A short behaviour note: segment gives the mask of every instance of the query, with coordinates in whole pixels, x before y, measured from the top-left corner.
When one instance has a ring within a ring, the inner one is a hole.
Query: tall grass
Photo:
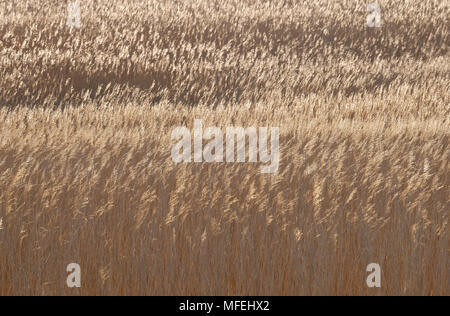
[[[383,25],[379,30],[366,28],[366,1],[258,1],[252,0],[130,1],[81,1],[82,28],[70,30],[66,25],[66,3],[46,0],[8,2],[0,12],[0,295],[152,294],[157,295],[449,295],[449,160],[450,102],[449,7],[447,1],[381,1]],[[281,164],[277,175],[262,175],[255,163],[210,163],[174,164],[170,158],[172,129],[177,126],[191,127],[195,118],[201,118],[205,126],[279,126]],[[375,262],[382,267],[382,288],[370,290],[366,285],[366,265]],[[67,264],[77,262],[82,268],[82,288],[66,288]]]

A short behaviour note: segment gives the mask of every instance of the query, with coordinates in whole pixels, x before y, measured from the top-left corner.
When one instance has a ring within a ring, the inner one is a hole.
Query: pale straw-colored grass
[[[27,8],[23,1],[10,1],[0,9],[0,295],[115,295],[437,295],[449,295],[449,190],[450,73],[448,1],[379,1],[383,9],[383,28],[366,28],[367,1],[152,0],[124,1],[82,1],[82,29],[70,31],[65,25],[66,4],[47,0],[36,0]],[[210,163],[174,164],[170,157],[172,129],[177,126],[192,127],[195,117],[203,120],[204,126],[279,126],[281,160],[278,174],[261,174],[256,163]],[[82,289],[66,288],[67,264],[77,262],[82,268]],[[382,269],[382,289],[368,289],[366,283],[368,263],[379,263]]]

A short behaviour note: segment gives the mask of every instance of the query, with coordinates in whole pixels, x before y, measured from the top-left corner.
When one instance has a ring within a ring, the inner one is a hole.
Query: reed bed
[[[380,0],[383,25],[379,28],[367,28],[367,1],[337,1],[175,0],[81,1],[81,29],[67,28],[67,1],[36,0],[0,2],[0,295],[449,295],[449,228],[450,40],[449,1]],[[171,131],[178,126],[192,127],[194,119],[202,119],[205,126],[279,126],[281,164],[277,174],[260,174],[257,163],[199,163],[175,164],[171,159]],[[71,289],[66,286],[66,266],[74,261],[82,267],[82,288]],[[371,263],[381,264],[382,288],[368,288],[366,266]]]

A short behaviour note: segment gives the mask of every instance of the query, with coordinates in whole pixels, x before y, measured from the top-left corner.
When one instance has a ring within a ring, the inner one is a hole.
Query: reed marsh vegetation
[[[67,1],[35,0],[0,3],[0,295],[449,295],[449,234],[450,18],[448,1],[381,0],[382,27],[367,28],[367,2],[358,0],[333,1],[175,0],[81,1],[81,29],[67,28]],[[277,174],[261,174],[256,163],[202,163],[176,164],[170,159],[172,129],[177,126],[191,127],[197,117],[207,126],[279,126],[280,135],[280,166]],[[382,288],[370,290],[366,285],[367,265],[374,262],[382,267]],[[82,288],[68,289],[66,266],[74,261],[82,268]]]

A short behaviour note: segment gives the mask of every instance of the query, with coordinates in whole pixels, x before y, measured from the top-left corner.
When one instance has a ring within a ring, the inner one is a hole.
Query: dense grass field
[[[0,295],[449,295],[450,207],[449,137],[450,133],[450,10],[448,1],[380,0],[382,25],[377,28],[367,27],[367,1],[349,0],[288,1],[240,0],[80,0],[81,28],[67,27],[67,1],[10,1],[0,4]],[[202,119],[205,126],[279,127],[280,165],[277,174],[261,174],[256,163],[173,163],[171,131],[177,126],[193,127],[194,119]],[[82,288],[67,288],[67,264],[79,263],[82,274]],[[366,266],[377,262],[382,270],[382,288],[368,288]]]

